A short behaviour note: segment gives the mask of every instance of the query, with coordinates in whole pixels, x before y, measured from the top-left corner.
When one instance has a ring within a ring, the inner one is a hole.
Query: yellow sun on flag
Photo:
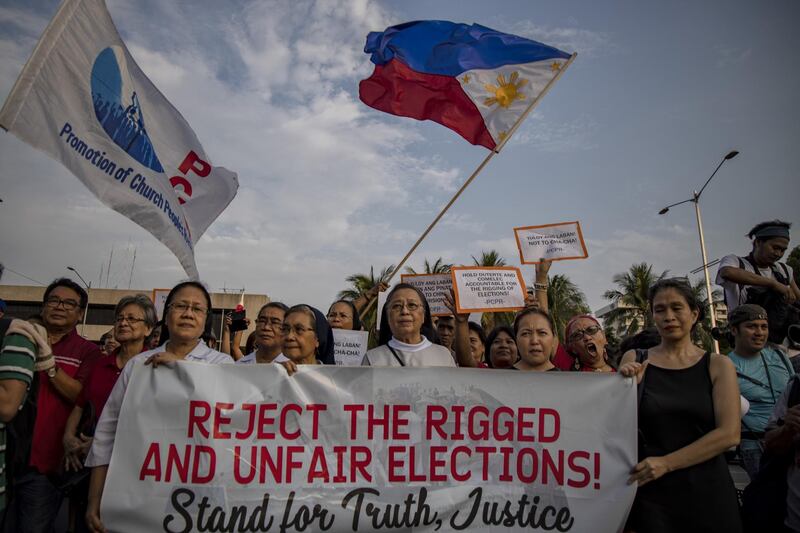
[[[525,79],[519,79],[519,73],[515,71],[511,73],[508,82],[503,74],[497,75],[497,86],[490,84],[485,84],[484,88],[495,96],[484,98],[484,105],[491,106],[498,104],[503,108],[507,108],[516,100],[523,100],[527,96],[519,90],[529,82]]]

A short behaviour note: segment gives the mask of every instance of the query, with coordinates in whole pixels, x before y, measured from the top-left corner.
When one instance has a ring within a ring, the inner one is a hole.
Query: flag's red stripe
[[[414,71],[400,61],[394,59],[384,65],[377,65],[371,77],[359,83],[359,98],[368,106],[391,114],[423,120],[431,120],[441,124],[455,131],[471,143],[494,149],[496,144],[489,133],[479,111],[463,90],[457,79],[448,76],[425,74]]]

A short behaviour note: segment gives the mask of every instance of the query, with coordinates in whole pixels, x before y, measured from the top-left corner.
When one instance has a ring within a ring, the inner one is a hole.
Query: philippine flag
[[[471,143],[493,149],[503,141],[519,118],[570,58],[570,54],[535,41],[497,31],[475,24],[469,25],[443,21],[416,21],[390,27],[382,32],[371,32],[367,37],[365,52],[371,54],[371,61],[376,65],[373,74],[359,85],[360,99],[369,106],[388,113],[423,120],[433,120],[455,131]]]

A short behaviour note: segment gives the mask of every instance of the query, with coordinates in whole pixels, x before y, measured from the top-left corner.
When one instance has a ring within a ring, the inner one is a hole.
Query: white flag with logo
[[[193,247],[208,227],[233,199],[238,188],[237,175],[223,168],[213,166],[189,124],[144,74],[134,61],[118,33],[102,0],[65,0],[45,31],[0,112],[0,126],[61,162],[105,204],[147,229],[176,255],[189,276],[198,278]]]

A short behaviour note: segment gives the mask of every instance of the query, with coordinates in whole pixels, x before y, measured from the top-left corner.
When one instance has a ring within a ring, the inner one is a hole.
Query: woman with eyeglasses
[[[297,371],[297,365],[333,364],[333,338],[332,331],[325,316],[316,308],[303,304],[290,307],[286,312],[282,328],[283,354],[287,360],[280,362],[291,376]]]
[[[156,324],[156,314],[155,309],[149,297],[143,294],[123,297],[115,307],[115,327],[108,335],[117,341],[118,346],[99,359],[94,365],[68,419],[65,431],[63,436],[65,471],[74,472],[67,481],[73,488],[70,492],[70,523],[74,524],[75,519],[82,520],[86,510],[88,491],[88,469],[84,469],[83,461],[91,445],[94,427],[112,389],[128,360],[146,350],[145,340]]]
[[[165,304],[160,347],[147,351],[133,357],[131,361],[141,360],[155,368],[161,365],[181,361],[200,362],[213,364],[234,363],[230,356],[211,349],[202,342],[202,335],[211,329],[211,297],[203,285],[193,280],[177,284],[168,294]],[[92,468],[86,521],[91,531],[99,532],[105,531],[100,515],[100,503],[113,447],[120,410],[134,366],[130,361],[123,369],[109,396],[97,425],[93,443],[85,464]]]
[[[574,359],[574,365],[572,369],[584,372],[612,372],[616,371],[610,363],[607,348],[608,343],[603,330],[598,321],[590,315],[578,315],[569,320],[565,329],[565,335],[568,351]]]
[[[352,301],[346,300],[336,300],[330,307],[326,316],[330,327],[334,329],[355,330],[361,330],[362,326],[356,305]]]
[[[431,342],[435,337],[429,306],[423,294],[415,287],[406,283],[400,283],[395,286],[388,295],[382,311],[379,346],[367,352],[361,365],[382,366],[416,366],[437,366],[456,367],[456,363],[449,349]]]
[[[237,364],[264,364],[287,361],[287,358],[282,353],[283,336],[282,331],[285,314],[288,309],[286,305],[280,302],[269,302],[260,309],[257,316],[255,330],[253,334],[253,348],[243,357],[236,361]]]
[[[661,337],[660,344],[648,350],[629,351],[623,356],[620,375],[638,378],[639,462],[632,469],[628,483],[638,483],[638,489],[626,530],[636,532],[675,532],[692,531],[736,533],[742,531],[736,493],[723,452],[738,444],[740,437],[740,400],[735,367],[728,357],[707,352],[693,343],[692,333],[704,312],[687,282],[677,279],[665,279],[654,284],[649,291],[649,303],[655,325]]]

